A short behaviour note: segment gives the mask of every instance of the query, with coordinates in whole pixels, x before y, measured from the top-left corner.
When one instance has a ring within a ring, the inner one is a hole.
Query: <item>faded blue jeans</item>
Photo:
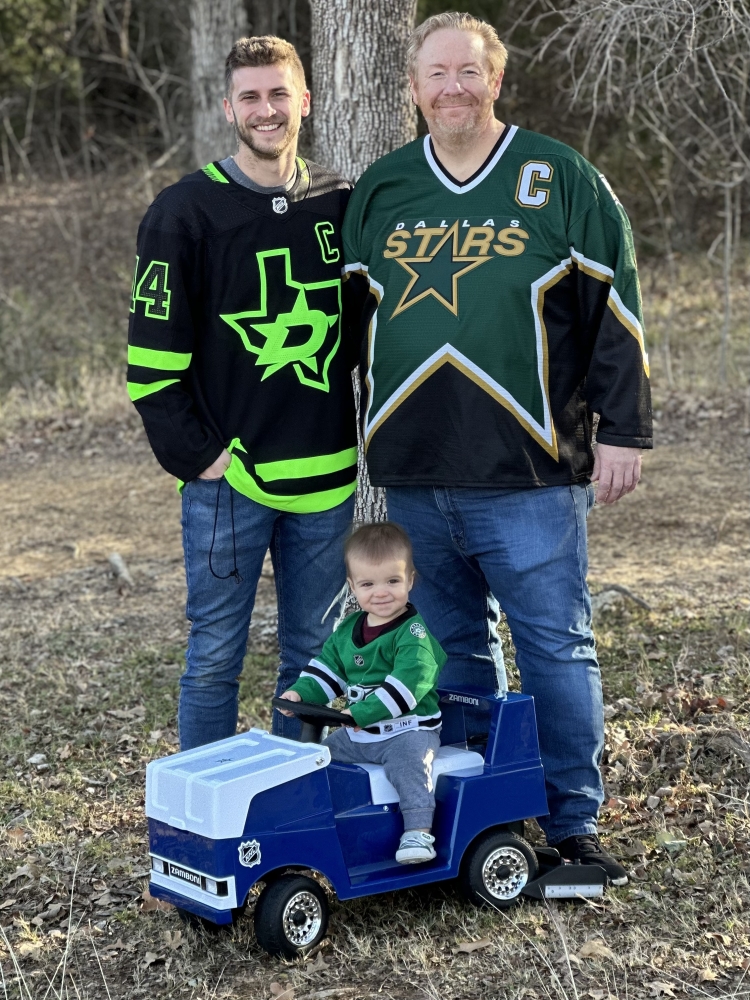
[[[278,632],[280,660],[276,693],[280,694],[297,679],[300,671],[320,649],[332,630],[339,609],[335,599],[345,583],[343,543],[353,518],[353,497],[331,510],[319,513],[293,514],[266,507],[233,490],[225,480],[192,480],[185,485],[182,495],[182,525],[188,595],[186,613],[191,623],[185,671],[180,681],[179,720],[180,747],[184,750],[231,736],[237,731],[239,682],[257,588],[266,551],[270,548],[278,601]],[[273,732],[295,738],[299,731],[299,722],[273,711]],[[235,549],[240,582],[231,574],[235,566]]]
[[[439,682],[446,687],[463,681],[503,694],[507,688],[501,645],[497,636],[498,604],[505,613],[514,642],[523,691],[534,697],[550,815],[538,819],[551,845],[570,836],[596,832],[598,811],[604,797],[599,766],[603,747],[603,714],[601,682],[592,629],[590,599],[587,584],[587,515],[595,499],[592,485],[523,489],[387,488],[388,517],[403,526],[412,539],[417,576],[411,599],[449,657]]]

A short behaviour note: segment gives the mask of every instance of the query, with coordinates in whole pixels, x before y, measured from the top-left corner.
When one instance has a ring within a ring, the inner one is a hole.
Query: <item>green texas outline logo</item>
[[[229,314],[221,314],[221,318],[239,335],[246,350],[256,356],[255,365],[263,367],[262,382],[290,365],[302,385],[329,392],[328,368],[340,345],[341,285],[340,278],[305,284],[293,279],[290,248],[284,248],[256,253],[260,282],[260,308]]]

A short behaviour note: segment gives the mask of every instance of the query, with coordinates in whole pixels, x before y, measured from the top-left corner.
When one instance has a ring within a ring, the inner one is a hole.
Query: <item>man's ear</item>
[[[409,85],[412,103],[418,106],[418,100],[416,80],[413,77],[409,76]]]
[[[306,90],[302,95],[301,104],[301,117],[306,117],[310,114],[311,108],[311,97],[310,92]]]
[[[229,100],[225,96],[223,99],[223,107],[226,119],[228,123],[233,124],[235,120],[233,111],[232,106]]]
[[[499,96],[504,76],[504,70],[499,73],[499,74],[492,88],[493,96],[493,100],[497,100]]]

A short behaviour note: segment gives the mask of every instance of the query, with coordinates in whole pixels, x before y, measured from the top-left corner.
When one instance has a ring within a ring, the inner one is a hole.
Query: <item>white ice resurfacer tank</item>
[[[241,734],[149,763],[146,772],[146,816],[174,827],[212,839],[242,837],[251,799],[259,793],[327,766],[330,762],[330,750],[318,744],[303,743],[272,735],[263,730],[253,729]]]

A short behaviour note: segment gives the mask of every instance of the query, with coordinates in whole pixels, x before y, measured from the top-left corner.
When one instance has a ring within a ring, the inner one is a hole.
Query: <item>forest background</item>
[[[744,997],[750,993],[750,462],[750,258],[748,254],[750,14],[749,0],[469,0],[463,7],[495,24],[511,53],[497,116],[562,140],[580,150],[602,170],[630,214],[638,251],[654,397],[655,443],[638,490],[612,509],[595,508],[589,520],[591,585],[606,704],[604,841],[629,869],[631,883],[594,904],[524,904],[505,916],[474,910],[449,887],[335,905],[327,940],[309,960],[287,966],[260,953],[248,918],[218,938],[194,932],[150,898],[143,793],[145,764],[176,749],[176,701],[187,631],[178,501],[172,480],[156,465],[125,389],[126,331],[137,225],[157,192],[189,170],[231,151],[232,135],[220,118],[220,61],[234,30],[278,33],[296,44],[308,70],[314,109],[301,134],[302,151],[355,177],[369,159],[421,130],[403,96],[403,45],[410,22],[451,6],[438,0],[58,0],[0,0],[0,622],[0,987],[4,999],[169,997],[294,1000],[556,998]],[[268,725],[276,662],[274,589],[270,566],[261,580],[241,687],[240,726]],[[386,104],[388,128],[373,129],[365,116]],[[512,667],[513,641],[503,629],[504,651]]]

